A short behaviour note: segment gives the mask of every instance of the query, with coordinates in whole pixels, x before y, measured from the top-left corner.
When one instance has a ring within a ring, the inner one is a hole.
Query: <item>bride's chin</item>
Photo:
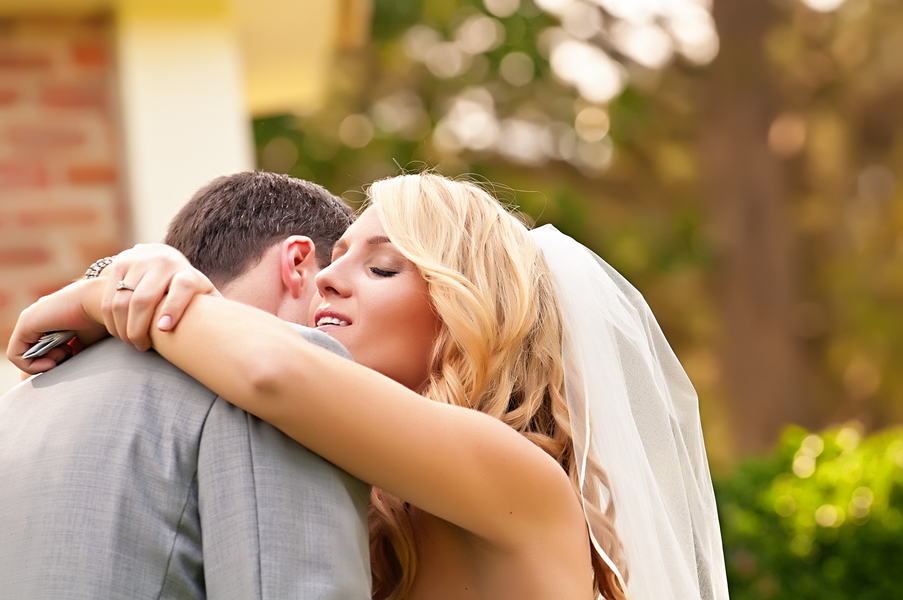
[[[355,353],[353,349],[355,345],[353,339],[349,339],[345,327],[330,325],[316,328],[341,343],[345,348],[353,357]]]

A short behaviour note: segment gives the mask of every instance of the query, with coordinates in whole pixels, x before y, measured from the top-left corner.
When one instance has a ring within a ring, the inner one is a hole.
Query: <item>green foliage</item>
[[[774,454],[742,463],[730,477],[715,482],[732,600],[793,600],[808,599],[831,600],[903,598],[903,579],[899,570],[903,565],[903,430],[895,430],[860,439],[859,429],[853,425],[816,435],[795,427],[787,430]]]

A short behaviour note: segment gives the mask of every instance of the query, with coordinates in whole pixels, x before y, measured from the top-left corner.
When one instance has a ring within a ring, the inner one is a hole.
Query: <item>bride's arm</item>
[[[572,530],[561,525],[583,521],[581,509],[565,473],[551,457],[502,422],[477,411],[430,401],[376,372],[335,355],[305,341],[278,318],[251,307],[209,295],[197,295],[191,301],[177,327],[169,332],[150,327],[152,346],[167,359],[234,404],[268,422],[308,448],[361,479],[386,490],[432,514],[460,526],[502,550],[538,543],[557,545],[548,539],[550,531]],[[76,283],[25,310],[17,326],[7,355],[19,368],[31,372],[45,370],[38,361],[22,361],[21,356],[43,331],[104,323],[103,300],[106,281],[90,280]],[[152,320],[156,324],[165,307],[161,305]]]
[[[163,356],[236,405],[270,423],[305,446],[354,475],[503,548],[542,541],[537,538],[581,510],[564,471],[548,455],[505,424],[477,411],[430,401],[390,379],[306,342],[277,318],[256,309],[219,298],[196,295],[173,332],[151,328],[152,345]]]

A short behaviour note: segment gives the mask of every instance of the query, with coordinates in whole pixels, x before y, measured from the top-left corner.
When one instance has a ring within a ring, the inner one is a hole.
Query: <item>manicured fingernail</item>
[[[165,331],[171,328],[172,324],[172,318],[168,315],[163,315],[159,320],[157,325],[159,329]]]

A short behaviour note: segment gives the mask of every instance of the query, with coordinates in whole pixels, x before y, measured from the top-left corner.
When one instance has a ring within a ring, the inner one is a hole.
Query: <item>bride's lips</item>
[[[321,330],[325,330],[349,326],[352,322],[348,317],[336,311],[328,309],[320,309],[315,312],[314,321],[314,327]],[[325,320],[325,322],[320,322]]]

